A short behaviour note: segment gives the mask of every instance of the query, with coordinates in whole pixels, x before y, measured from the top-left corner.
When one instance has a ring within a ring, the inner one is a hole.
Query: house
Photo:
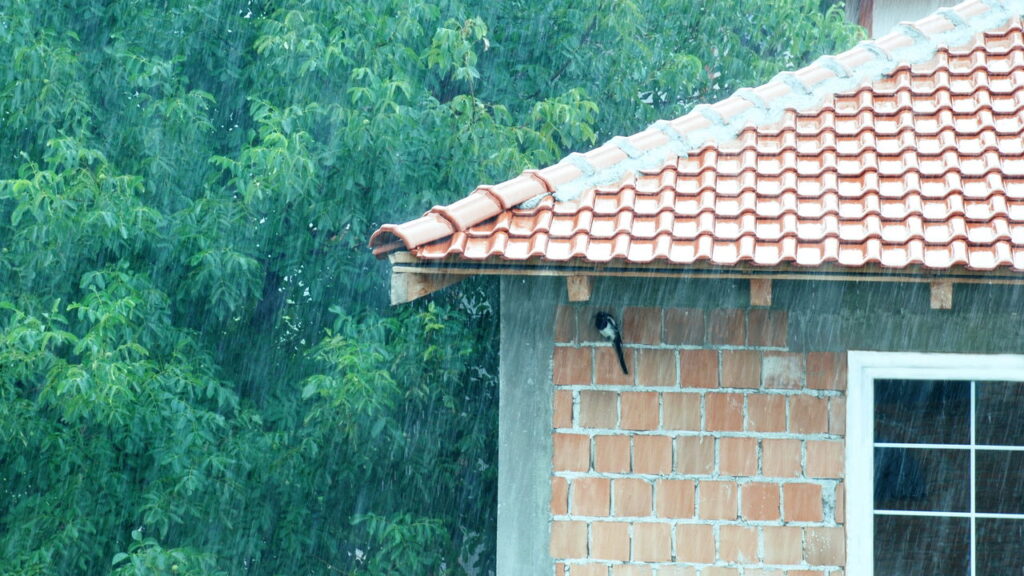
[[[1019,574],[1024,563],[1024,272],[1024,44],[1021,1],[970,0],[732,97],[495,186],[481,186],[466,198],[405,224],[383,226],[370,245],[393,263],[393,299],[406,302],[475,273],[501,275],[501,364],[498,575],[877,576],[917,574]],[[614,349],[592,326],[596,311],[610,312],[620,323],[629,374],[621,372]]]

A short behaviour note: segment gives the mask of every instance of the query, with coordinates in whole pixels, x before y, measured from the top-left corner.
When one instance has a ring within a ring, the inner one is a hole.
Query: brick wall
[[[553,449],[550,550],[558,576],[842,576],[845,554],[843,490],[845,402],[845,355],[830,353],[788,353],[786,311],[765,309],[718,309],[604,308],[620,320],[631,375],[623,376],[611,345],[601,339],[592,325],[595,307],[561,306],[555,320]]]

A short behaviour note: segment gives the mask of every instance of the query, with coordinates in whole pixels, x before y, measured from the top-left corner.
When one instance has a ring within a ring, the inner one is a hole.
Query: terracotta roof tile
[[[850,267],[864,266],[991,269],[1002,267],[1024,270],[1024,36],[1019,18],[994,24],[998,3],[970,0],[945,13],[931,16],[882,38],[730,98],[672,121],[659,123],[631,138],[616,138],[597,149],[492,187],[481,187],[462,200],[407,223],[382,227],[370,241],[378,255],[403,247],[421,259],[525,259],[691,263],[819,266],[827,262]],[[909,64],[898,59],[980,21],[1000,28],[979,33],[962,47],[930,46],[926,60]],[[811,107],[791,104],[834,82],[847,82],[848,89],[828,92]],[[853,78],[852,71],[885,63],[894,58],[874,81]],[[732,139],[722,140],[721,133],[739,119]],[[1020,10],[1019,2],[1006,2],[1009,9]],[[781,108],[773,118],[765,111]]]

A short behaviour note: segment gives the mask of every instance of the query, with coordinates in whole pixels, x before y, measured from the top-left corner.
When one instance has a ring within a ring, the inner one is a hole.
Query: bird
[[[603,337],[612,342],[616,350],[621,368],[624,374],[629,374],[622,350],[622,344],[621,333],[617,324],[613,317],[609,314],[605,312],[598,312],[595,316],[595,327]]]

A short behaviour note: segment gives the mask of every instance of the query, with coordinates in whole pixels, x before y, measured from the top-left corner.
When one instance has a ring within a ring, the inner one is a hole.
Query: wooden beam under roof
[[[933,283],[951,286],[955,284],[979,284],[1024,285],[1024,272],[1005,269],[982,271],[960,268],[937,270],[917,266],[898,269],[886,268],[876,265],[853,268],[829,264],[813,267],[785,264],[769,267],[742,263],[731,266],[722,266],[699,263],[681,265],[664,262],[636,263],[623,262],[595,263],[574,261],[566,262],[554,262],[535,259],[524,261],[511,261],[498,258],[478,261],[456,259],[422,260],[405,251],[389,254],[393,275],[408,274],[449,277],[446,281],[430,281],[424,278],[417,278],[412,286],[403,288],[405,294],[412,297],[404,302],[423,296],[458,281],[459,277],[478,275],[548,276],[578,278],[596,277],[742,279],[767,281],[780,280],[917,283]],[[392,291],[394,304],[395,283],[393,278]],[[770,283],[760,285],[762,289],[768,287]],[[940,295],[945,288],[939,287]]]
[[[465,279],[468,275],[435,274],[427,273],[393,271],[391,278],[391,304],[395,305],[409,302],[430,294]]]

